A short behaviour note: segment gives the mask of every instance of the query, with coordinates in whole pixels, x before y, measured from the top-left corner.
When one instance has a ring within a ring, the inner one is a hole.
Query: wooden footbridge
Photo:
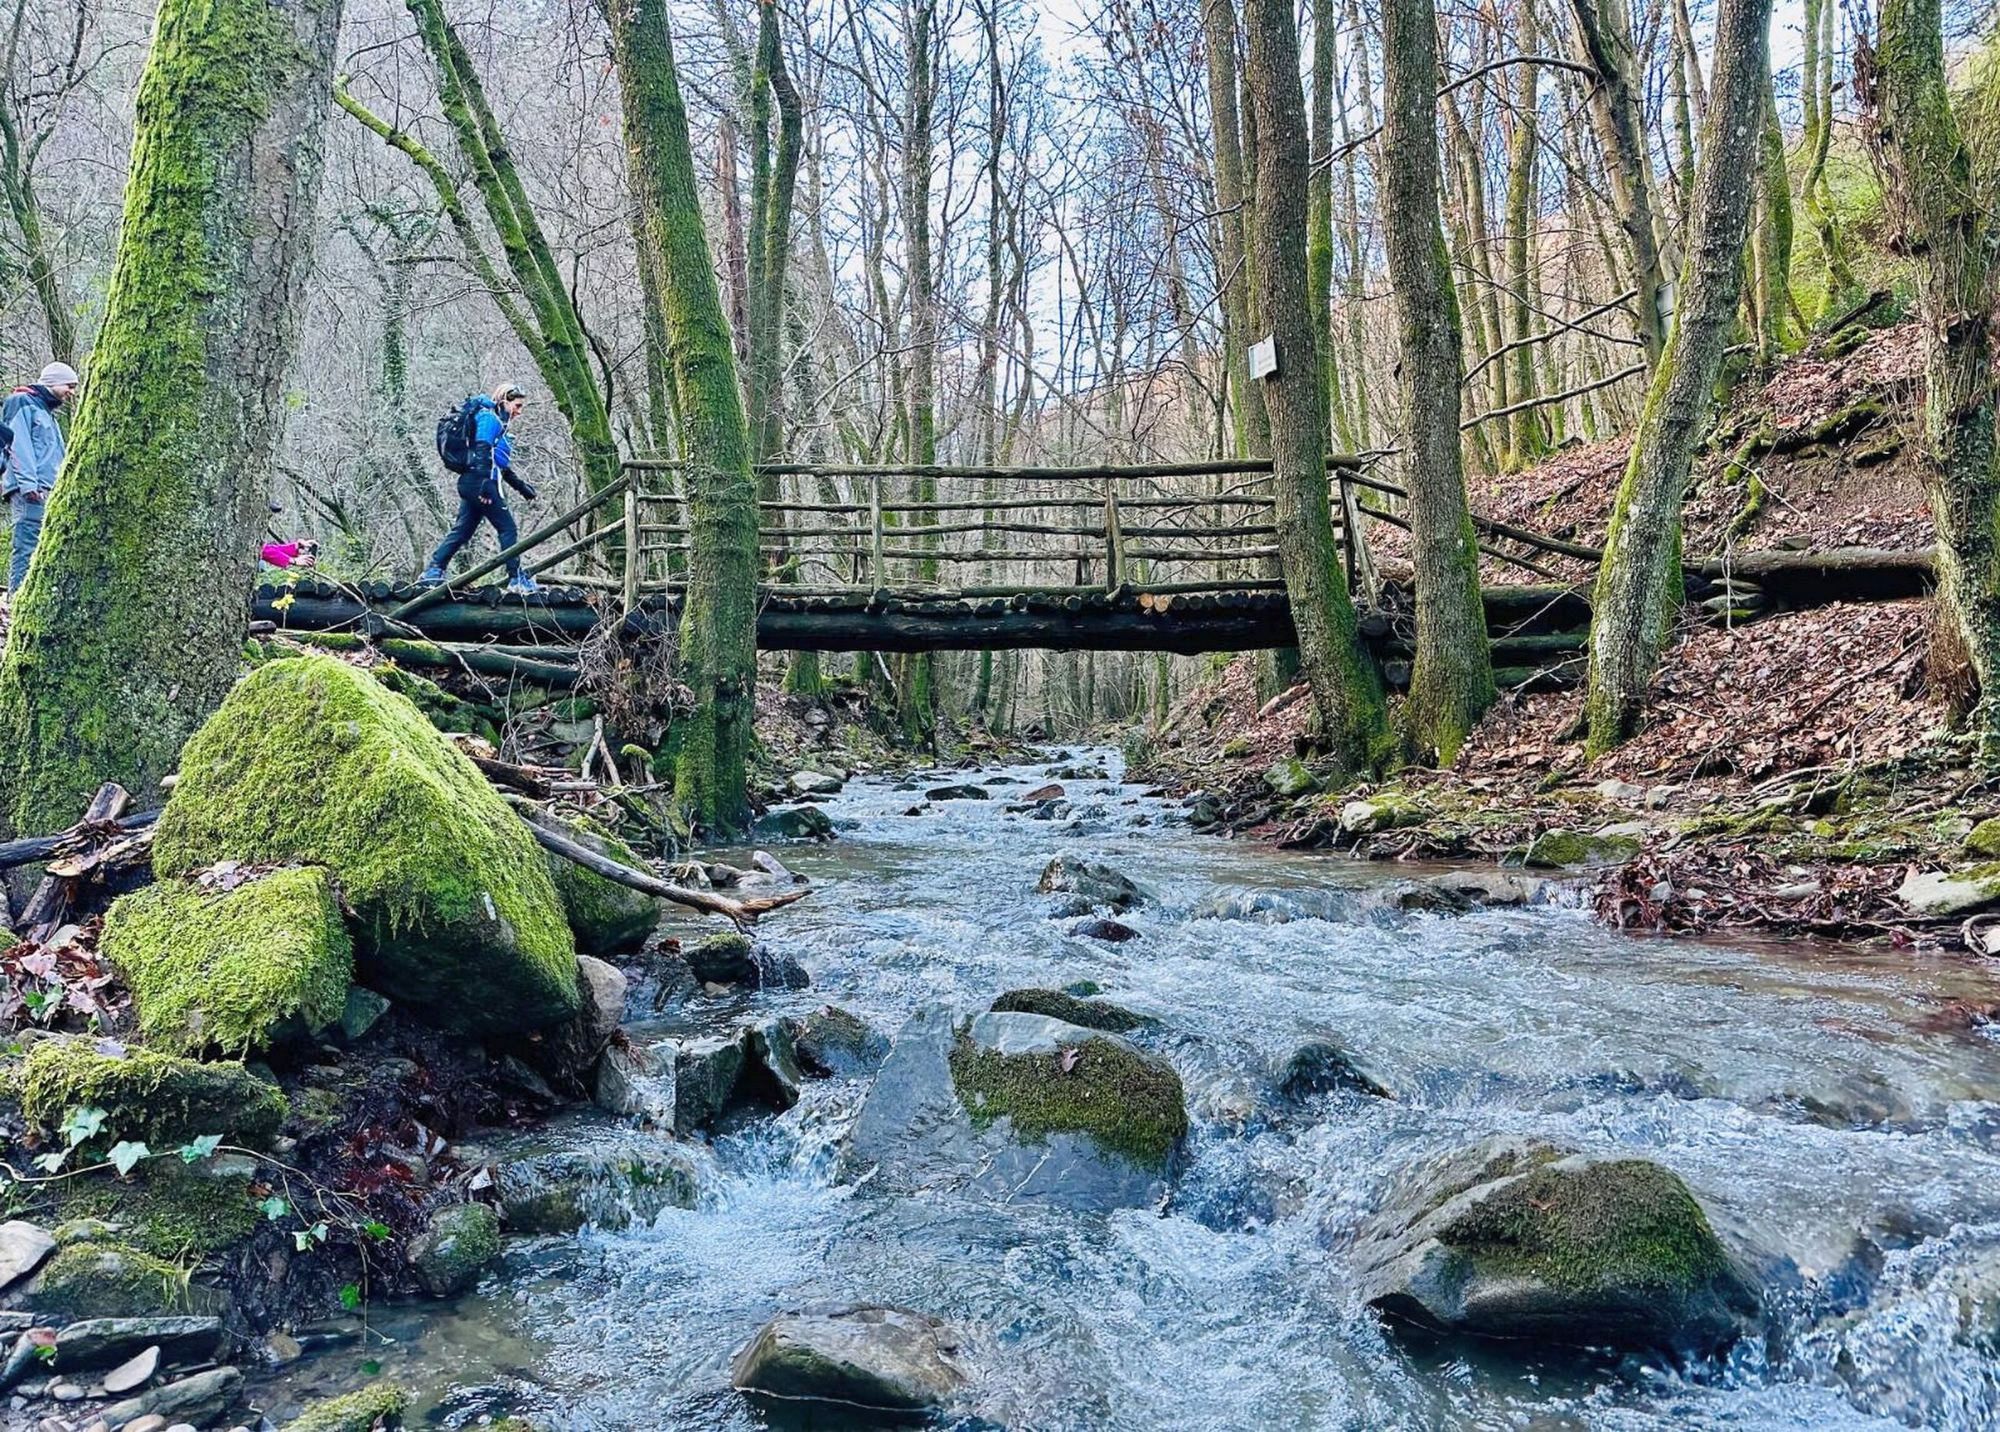
[[[758,645],[767,649],[892,652],[1040,647],[1060,650],[1233,651],[1291,646],[1296,640],[1281,575],[1268,461],[1209,462],[1138,466],[975,468],[781,464],[761,469],[760,552],[766,576],[759,592]],[[351,632],[392,640],[450,644],[450,660],[551,681],[574,666],[575,645],[606,623],[634,632],[667,630],[678,621],[689,555],[686,511],[675,461],[634,459],[614,482],[523,537],[510,549],[429,590],[384,581],[332,582],[314,575],[258,589],[254,617],[297,632]],[[1594,550],[1482,519],[1482,548],[1546,580],[1486,591],[1489,624],[1503,681],[1560,681],[1581,646],[1589,609],[1583,593],[1542,564],[1554,558],[1594,560]],[[1343,511],[1401,525],[1381,498],[1401,496],[1397,487],[1367,474],[1360,459],[1328,459],[1339,549],[1353,587],[1353,561],[1337,519]],[[1407,677],[1410,601],[1391,587],[1361,617],[1392,685]],[[1895,595],[1922,585],[1906,554],[1875,554],[1848,578]],[[544,584],[540,594],[506,596],[496,575],[512,555]],[[1728,572],[1690,580],[1741,585],[1741,562]],[[1810,554],[1775,554],[1799,568]]]

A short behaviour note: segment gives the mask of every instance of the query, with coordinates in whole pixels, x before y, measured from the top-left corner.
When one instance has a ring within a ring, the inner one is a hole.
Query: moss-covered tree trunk
[[[1647,686],[1683,597],[1681,538],[1684,495],[1691,464],[1713,411],[1715,385],[1735,317],[1745,266],[1745,242],[1761,145],[1771,0],[1723,0],[1717,19],[1711,94],[1680,287],[1682,297],[1665,356],[1654,373],[1615,504],[1594,595],[1586,710],[1592,754],[1624,741],[1637,726]]]
[[[13,95],[0,96],[0,189],[16,227],[27,276],[42,311],[49,341],[49,356],[73,364],[78,359],[75,317],[48,245],[42,222],[42,208],[29,155],[24,148],[12,111]]]
[[[1249,44],[1246,74],[1255,122],[1258,155],[1254,269],[1258,306],[1275,338],[1279,371],[1263,383],[1271,437],[1275,515],[1283,573],[1298,638],[1299,667],[1310,685],[1325,744],[1344,768],[1355,773],[1375,768],[1384,753],[1385,713],[1377,672],[1358,642],[1353,609],[1333,538],[1325,460],[1326,418],[1307,274],[1307,133],[1299,70],[1299,39],[1289,0],[1250,0],[1245,13]]]
[[[1833,310],[1843,297],[1853,291],[1857,283],[1833,211],[1826,175],[1833,123],[1833,91],[1832,87],[1834,24],[1837,7],[1833,0],[1805,0],[1802,25],[1803,45],[1801,92],[1803,111],[1802,149],[1805,167],[1800,186],[1800,202],[1819,245],[1826,270],[1826,283],[1819,314]]]
[[[1507,361],[1513,367],[1512,397],[1517,404],[1536,395],[1535,351],[1532,343],[1535,246],[1532,239],[1536,212],[1536,169],[1539,146],[1539,67],[1529,62],[1517,66],[1512,135],[1509,142],[1507,205],[1508,316],[1507,342],[1515,347]],[[1516,468],[1533,465],[1545,455],[1549,446],[1543,410],[1527,407],[1510,418],[1509,463]],[[1535,54],[1541,41],[1534,0],[1523,0],[1520,9],[1520,43],[1525,53]]]
[[[675,791],[691,818],[708,830],[739,827],[748,811],[745,767],[753,736],[758,525],[749,436],[736,371],[735,357],[705,230],[664,0],[609,0],[613,60],[620,82],[629,171],[659,282],[687,498],[689,547],[680,659],[696,708],[683,721]]]
[[[921,467],[937,462],[936,370],[940,332],[932,227],[932,168],[934,161],[936,86],[935,80],[936,0],[918,0],[910,7],[906,43],[907,92],[905,112],[902,197],[907,289],[910,318],[908,385],[908,461]],[[937,689],[935,653],[914,651],[897,659],[897,706],[903,732],[915,742],[935,741]],[[918,504],[938,501],[936,478],[923,475],[914,482],[913,497]],[[935,584],[940,578],[940,563],[925,556],[917,561],[918,582]],[[912,544],[927,552],[938,548],[938,536],[926,533]]]
[[[1940,0],[1887,0],[1882,9],[1870,139],[1881,168],[1899,247],[1915,261],[1918,309],[1925,337],[1925,474],[1931,510],[1938,531],[1939,601],[1961,639],[1981,691],[1973,722],[1983,765],[2000,767],[2000,466],[1996,457],[1996,388],[1992,354],[1995,221],[1976,186],[1974,161],[1954,115],[1944,67]]]
[[[50,503],[42,542],[14,607],[0,678],[0,822],[17,831],[57,829],[73,823],[98,785],[114,779],[148,802],[185,742],[235,681],[267,508],[286,377],[311,245],[340,0],[164,0],[138,91],[132,160],[113,278],[68,461]]]
[[[1794,227],[1790,177],[1772,80],[1767,70],[1761,123],[1762,140],[1758,174],[1757,219],[1752,242],[1759,356],[1766,365],[1775,364],[1790,349],[1794,303],[1790,282]]]
[[[1383,13],[1384,103],[1383,225],[1389,273],[1401,344],[1401,377],[1417,618],[1415,653],[1405,719],[1408,742],[1415,757],[1449,763],[1495,696],[1479,580],[1477,546],[1465,489],[1459,430],[1463,368],[1458,301],[1439,215],[1437,133],[1438,54],[1435,10],[1430,0],[1387,0]]]

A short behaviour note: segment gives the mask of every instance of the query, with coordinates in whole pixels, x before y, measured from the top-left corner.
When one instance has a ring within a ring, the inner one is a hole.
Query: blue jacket
[[[16,492],[49,492],[53,488],[65,454],[64,436],[53,415],[56,404],[39,385],[14,391],[0,408],[0,422],[4,422],[12,435],[4,481],[0,481],[0,495],[10,496]]]

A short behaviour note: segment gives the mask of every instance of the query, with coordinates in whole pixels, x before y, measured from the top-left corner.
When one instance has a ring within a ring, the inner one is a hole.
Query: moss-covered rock
[[[657,925],[660,911],[656,898],[606,878],[550,852],[545,858],[579,950],[602,955],[636,950]],[[539,819],[557,831],[598,854],[644,872],[647,863],[606,827],[581,814],[561,821],[524,810],[529,819]]]
[[[1155,1021],[1111,1003],[1080,998],[1061,991],[1029,988],[1005,992],[994,1000],[990,1008],[995,1012],[1022,1012],[1047,1016],[1083,1028],[1115,1033],[1128,1033],[1151,1025]]]
[[[118,899],[107,914],[99,948],[130,985],[141,1031],[151,1046],[182,1054],[220,1053],[237,1056],[267,1048],[289,1035],[314,1033],[340,1018],[353,972],[352,946],[326,870],[292,866],[228,888],[201,881],[163,881]]]
[[[1402,1180],[1398,1200],[1364,1228],[1356,1250],[1367,1301],[1394,1317],[1445,1332],[1643,1351],[1706,1352],[1746,1330],[1759,1305],[1757,1289],[1714,1233],[1701,1206],[1678,1177],[1659,1165],[1639,1159],[1590,1157],[1531,1147],[1506,1147],[1489,1157],[1447,1159],[1433,1172]]]
[[[103,1225],[141,1252],[173,1262],[195,1261],[238,1244],[257,1229],[261,1216],[251,1193],[249,1176],[221,1176],[185,1165],[178,1159],[152,1160],[128,1181],[99,1177],[70,1180],[59,1202],[59,1216],[74,1226],[80,1219]]]
[[[410,1243],[407,1256],[420,1283],[435,1297],[449,1297],[469,1290],[500,1253],[499,1219],[493,1209],[483,1204],[467,1203],[450,1206],[433,1215],[424,1231]]]
[[[366,982],[429,1020],[461,1032],[489,1035],[562,1022],[577,1011],[573,939],[547,866],[531,833],[465,757],[450,747],[411,703],[362,672],[331,658],[310,656],[267,664],[242,681],[183,751],[179,779],[155,836],[155,868],[162,878],[183,876],[222,859],[311,863],[328,867],[357,918],[357,960]]]
[[[206,1135],[222,1135],[231,1142],[254,1145],[268,1141],[285,1119],[288,1107],[284,1094],[237,1062],[204,1063],[151,1050],[135,1049],[120,1055],[102,1053],[83,1039],[46,1039],[30,1049],[22,1071],[22,1110],[27,1121],[53,1131],[72,1107],[96,1107],[107,1111],[103,1129],[95,1143],[140,1139],[156,1150],[167,1150]]]
[[[1427,811],[1413,803],[1394,795],[1382,794],[1369,799],[1349,801],[1341,808],[1340,823],[1343,832],[1352,835],[1372,834],[1422,825],[1427,818]]]
[[[1964,841],[1964,847],[1968,853],[1990,860],[2000,859],[2000,816],[1979,822],[1967,835]]]
[[[982,1017],[954,1043],[949,1064],[954,1087],[977,1128],[1006,1117],[1016,1138],[1031,1144],[1060,1131],[1087,1134],[1102,1148],[1145,1169],[1164,1172],[1188,1129],[1184,1089],[1173,1068],[1103,1034],[1034,1015],[1002,1013]]]
[[[191,1287],[182,1268],[129,1246],[89,1241],[59,1248],[35,1277],[22,1298],[25,1308],[42,1316],[66,1320],[109,1317],[136,1317],[211,1310],[215,1299],[209,1291]]]
[[[353,1392],[317,1403],[285,1425],[284,1432],[372,1432],[379,1428],[396,1428],[402,1426],[402,1413],[407,1409],[410,1397],[406,1390],[394,1383],[378,1382]]]
[[[1641,847],[1639,839],[1628,835],[1598,835],[1552,828],[1537,836],[1526,848],[1521,857],[1523,864],[1536,868],[1590,867],[1624,864],[1636,857]]]
[[[1264,774],[1264,782],[1274,795],[1283,798],[1294,798],[1314,792],[1319,788],[1319,782],[1305,762],[1297,757],[1286,757],[1274,763]]]

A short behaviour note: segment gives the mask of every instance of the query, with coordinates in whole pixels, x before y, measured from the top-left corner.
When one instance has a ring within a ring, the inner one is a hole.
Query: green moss
[[[435,1296],[448,1297],[471,1289],[481,1273],[501,1252],[498,1217],[491,1207],[473,1202],[449,1206],[433,1215],[428,1226],[410,1245],[407,1255],[419,1281]]]
[[[99,1053],[82,1039],[41,1040],[30,1050],[22,1074],[22,1110],[28,1122],[53,1131],[72,1107],[100,1107],[108,1114],[97,1144],[140,1139],[156,1150],[173,1148],[204,1135],[219,1134],[236,1143],[259,1144],[273,1136],[287,1114],[287,1102],[278,1087],[255,1077],[241,1063],[203,1063],[140,1048],[117,1057]]]
[[[1964,848],[1968,853],[1992,859],[2000,859],[2000,818],[1990,818],[1977,824],[1965,837]]]
[[[550,853],[545,858],[579,949],[593,953],[617,952],[638,947],[659,921],[659,903],[651,896],[600,876],[567,859]],[[586,816],[577,815],[562,823],[562,832],[598,853],[643,872],[649,870],[645,861],[608,829]]]
[[[353,973],[353,951],[327,872],[314,866],[278,870],[228,890],[208,890],[198,883],[163,881],[117,900],[107,914],[99,947],[131,987],[141,1031],[151,1046],[186,1055],[213,1051],[236,1056],[267,1048],[289,1033],[313,1033],[339,1018]]]
[[[351,1393],[315,1404],[285,1426],[284,1432],[368,1432],[379,1427],[399,1427],[410,1400],[410,1394],[397,1384],[378,1382]]]
[[[1061,991],[1029,988],[1006,992],[995,999],[990,1007],[994,1012],[1022,1012],[1043,1015],[1085,1028],[1114,1033],[1124,1033],[1146,1027],[1154,1021],[1113,1004],[1090,1001]]]
[[[954,1086],[976,1127],[983,1128],[1002,1117],[1009,1118],[1016,1136],[1033,1143],[1055,1132],[1087,1133],[1102,1147],[1147,1168],[1163,1169],[1189,1128],[1181,1083],[1173,1071],[1108,1038],[1087,1038],[1072,1052],[1008,1055],[982,1048],[961,1034],[948,1057]],[[1066,1070],[1062,1062],[1073,1052],[1074,1065]]]
[[[164,879],[225,859],[311,863],[327,866],[356,916],[357,956],[364,981],[445,1027],[479,1035],[559,1023],[578,1010],[572,938],[546,864],[531,834],[465,757],[440,738],[413,704],[336,659],[312,656],[266,665],[241,683],[183,752],[179,781],[157,828],[154,866]]]
[[[183,1269],[135,1248],[99,1242],[82,1242],[57,1249],[31,1284],[25,1303],[36,1313],[72,1318],[148,1316],[188,1311],[196,1300]]]
[[[1666,1293],[1687,1293],[1727,1270],[1727,1259],[1701,1208],[1676,1175],[1644,1160],[1622,1160],[1571,1167],[1544,1163],[1476,1203],[1439,1235],[1441,1243],[1467,1251],[1485,1263],[1512,1266],[1551,1286],[1584,1292],[1607,1286],[1655,1287]]]
[[[1552,828],[1536,837],[1527,847],[1522,862],[1530,867],[1549,868],[1623,863],[1635,857],[1640,849],[1640,842],[1631,836],[1601,836]]]
[[[178,1159],[150,1161],[130,1181],[93,1177],[67,1182],[58,1208],[62,1220],[98,1220],[110,1225],[139,1251],[169,1261],[197,1260],[241,1242],[253,1232],[261,1219],[246,1177],[219,1177],[186,1167]]]
[[[477,709],[430,679],[396,664],[385,662],[372,668],[370,674],[384,687],[410,699],[438,731],[451,733],[477,733],[483,724]]]

